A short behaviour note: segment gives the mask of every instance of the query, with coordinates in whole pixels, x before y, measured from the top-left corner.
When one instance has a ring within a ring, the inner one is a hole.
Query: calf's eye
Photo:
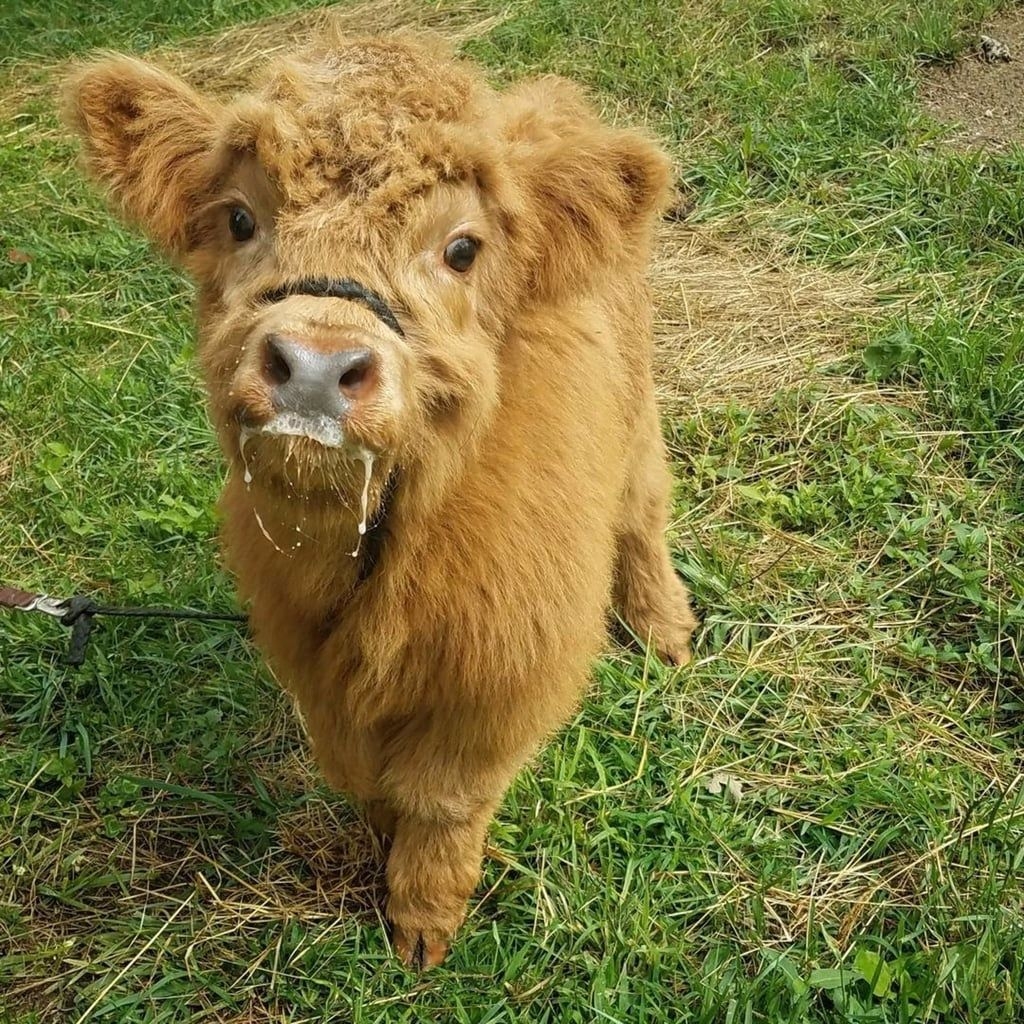
[[[255,232],[255,222],[253,216],[246,208],[239,206],[230,208],[229,219],[229,228],[234,240],[241,242],[251,239]]]
[[[444,250],[444,260],[448,267],[460,273],[465,272],[472,266],[480,247],[480,242],[468,236],[460,236],[451,241]]]

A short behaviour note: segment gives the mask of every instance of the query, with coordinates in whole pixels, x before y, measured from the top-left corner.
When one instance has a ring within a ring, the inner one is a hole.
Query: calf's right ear
[[[183,81],[147,63],[124,56],[116,55],[80,68],[63,86],[63,119],[82,139],[85,167],[129,220],[136,222],[163,250],[176,257],[189,248],[189,225],[194,209],[201,203],[212,182],[212,157],[218,125],[219,106],[201,97]]]

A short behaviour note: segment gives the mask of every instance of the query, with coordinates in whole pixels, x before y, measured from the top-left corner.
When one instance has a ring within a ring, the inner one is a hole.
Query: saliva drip
[[[357,454],[356,459],[362,462],[364,466],[364,482],[361,495],[360,512],[360,520],[358,526],[358,537],[356,547],[351,553],[352,557],[358,557],[362,539],[366,532],[368,513],[368,499],[374,461],[374,455],[365,449]]]

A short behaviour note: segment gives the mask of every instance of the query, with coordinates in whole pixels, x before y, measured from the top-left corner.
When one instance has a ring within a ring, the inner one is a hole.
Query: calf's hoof
[[[692,655],[691,647],[688,639],[683,641],[659,643],[656,645],[658,656],[666,665],[679,667],[687,665],[691,661]]]
[[[686,666],[692,659],[691,641],[694,629],[692,624],[686,621],[679,623],[663,620],[650,626],[647,634],[648,645],[666,666]],[[643,633],[636,634],[643,638]]]
[[[426,970],[437,966],[445,959],[449,946],[447,939],[419,931],[408,931],[396,925],[393,929],[393,945],[396,953],[406,967],[419,971]]]

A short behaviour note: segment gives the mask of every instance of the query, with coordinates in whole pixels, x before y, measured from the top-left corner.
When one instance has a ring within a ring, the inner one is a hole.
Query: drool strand
[[[355,548],[351,553],[351,557],[357,557],[360,550],[362,539],[366,532],[368,513],[368,498],[374,460],[374,455],[365,449],[356,456],[357,460],[362,462],[364,466],[364,482],[361,495],[360,518],[358,529],[358,538]]]
[[[248,490],[253,478],[245,454],[245,448],[253,433],[249,428],[242,427],[239,435],[240,456],[244,467],[243,480]]]

